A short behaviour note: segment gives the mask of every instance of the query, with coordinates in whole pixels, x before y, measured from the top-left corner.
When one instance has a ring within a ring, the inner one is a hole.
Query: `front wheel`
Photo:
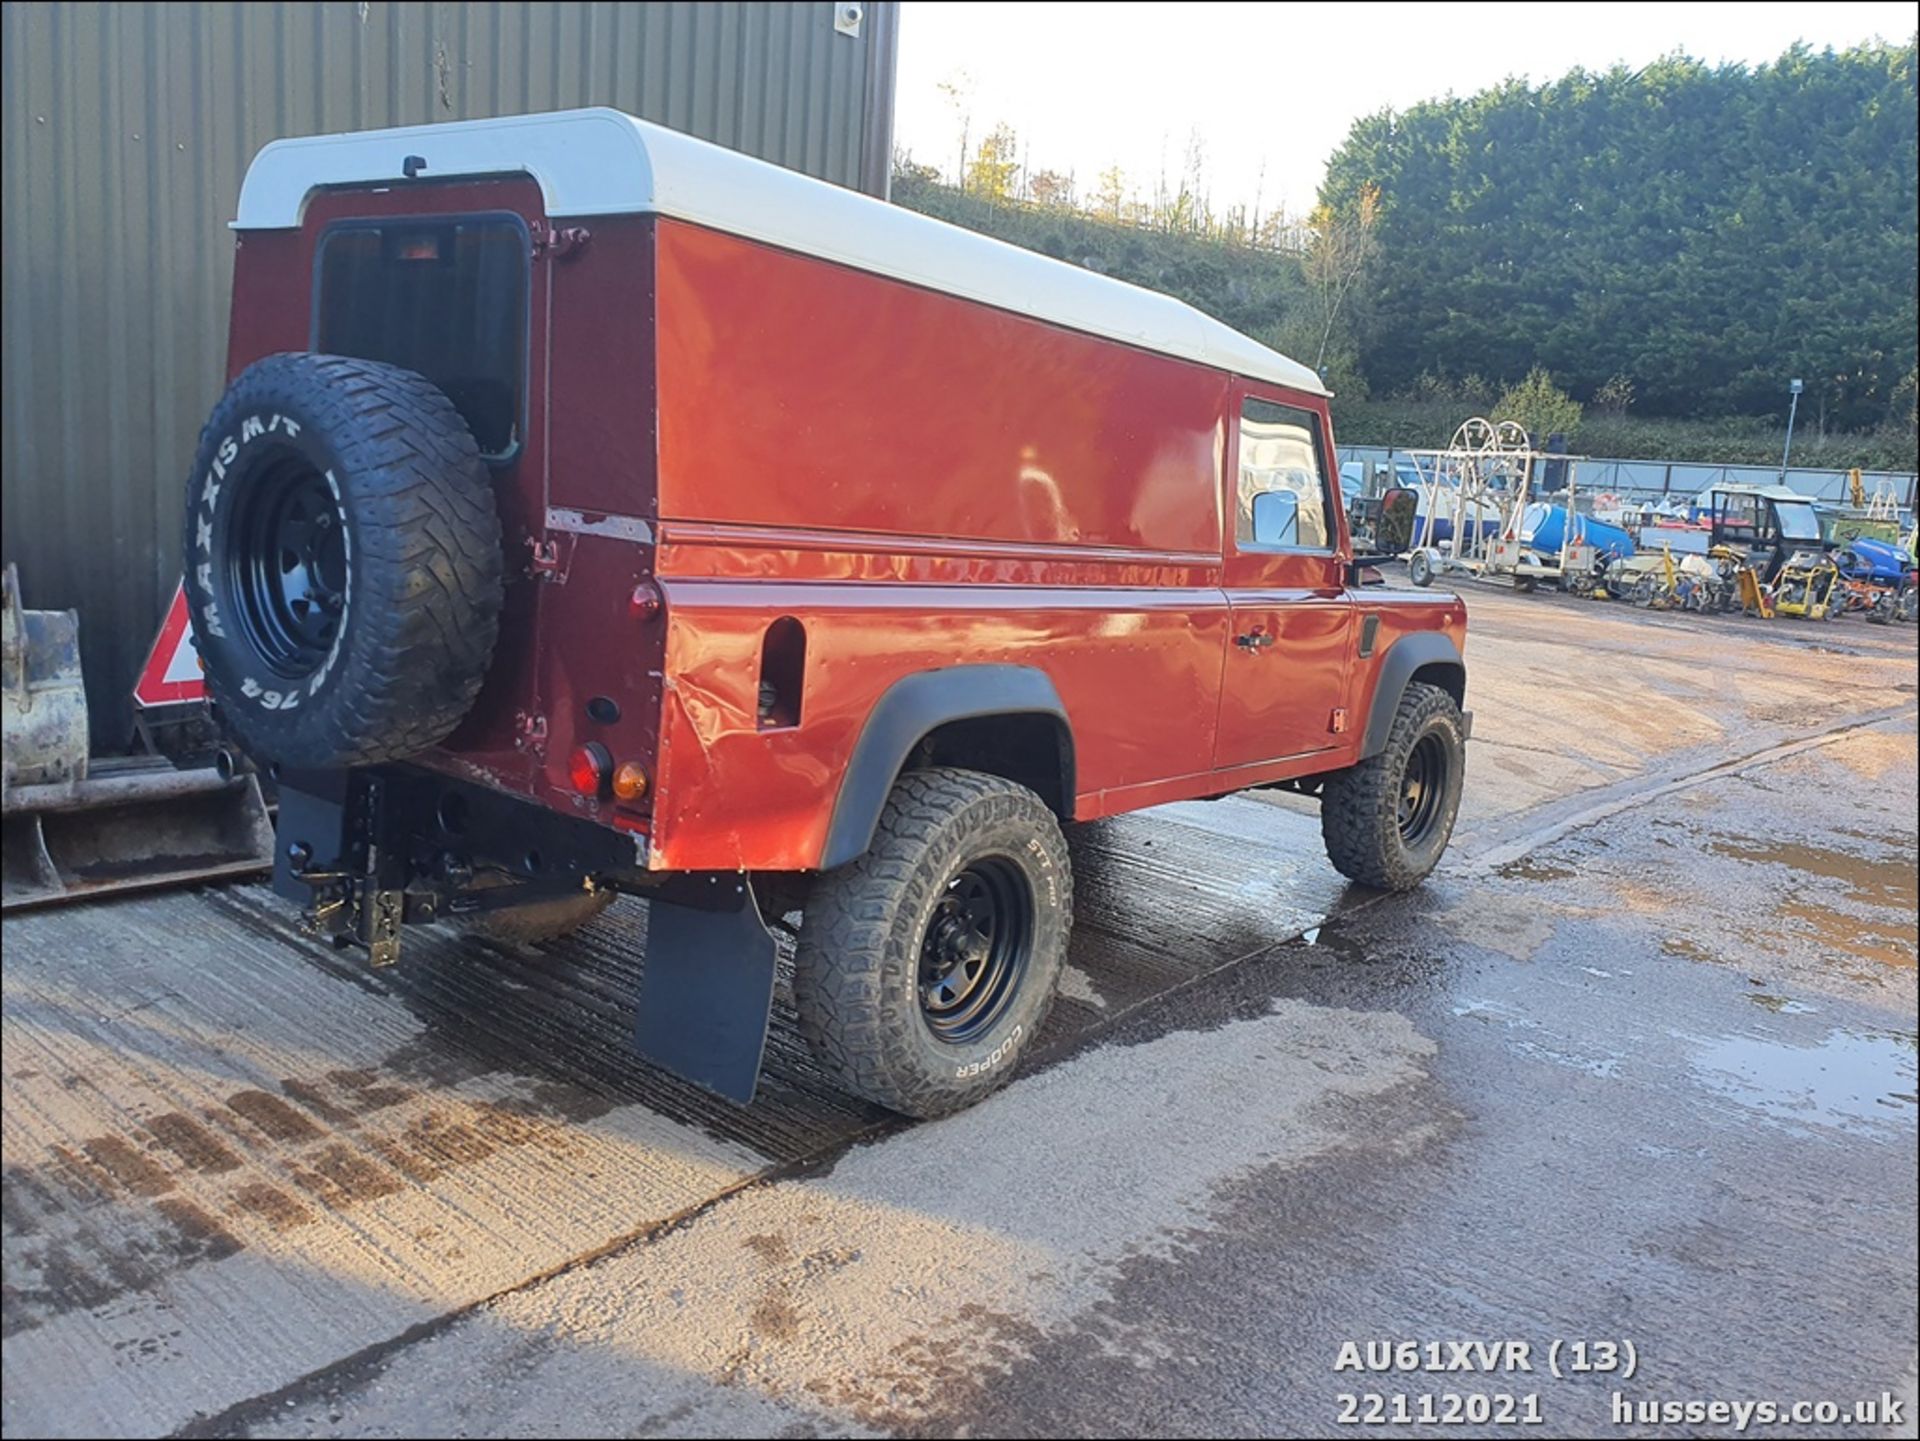
[[[795,958],[794,996],[803,1032],[819,1058],[848,1090],[909,1116],[929,1118],[970,1106],[1006,1082],[1046,1021],[1061,972],[1071,920],[1072,885],[1068,853],[1055,816],[1032,790],[998,777],[952,767],[909,772],[896,783],[866,854],[815,881],[807,900]]]
[[[1465,767],[1464,725],[1459,707],[1447,690],[1417,681],[1406,686],[1383,751],[1327,778],[1323,788],[1321,814],[1323,839],[1330,861],[1347,878],[1378,889],[1403,892],[1417,886],[1434,869],[1449,842],[1462,792]]]

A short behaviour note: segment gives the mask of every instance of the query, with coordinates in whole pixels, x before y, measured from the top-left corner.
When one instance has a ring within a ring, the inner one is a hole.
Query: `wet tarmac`
[[[760,1103],[737,1111],[632,1062],[624,1047],[645,908],[626,902],[569,944],[510,949],[434,932],[380,977],[298,940],[274,898],[242,885],[127,900],[9,921],[5,978],[5,1414],[7,1435],[1335,1434],[1343,1405],[1537,1405],[1540,1434],[1610,1434],[1611,1401],[1909,1401],[1904,1429],[1798,1425],[1791,1435],[1912,1434],[1916,1291],[1916,652],[1910,628],[1710,625],[1568,602],[1473,592],[1470,792],[1453,853],[1420,893],[1389,899],[1344,886],[1323,860],[1311,803],[1277,795],[1168,807],[1084,828],[1073,837],[1079,907],[1069,975],[1042,1050],[1011,1088],[965,1116],[913,1127],[841,1097],[811,1067],[782,1009]],[[1396,1340],[1631,1343],[1636,1373],[1336,1371],[1341,1344]]]

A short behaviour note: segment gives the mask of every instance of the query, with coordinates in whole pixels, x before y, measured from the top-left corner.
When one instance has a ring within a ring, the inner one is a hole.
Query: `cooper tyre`
[[[1450,693],[1437,686],[1416,682],[1407,685],[1382,752],[1327,778],[1322,791],[1321,818],[1323,839],[1330,861],[1347,878],[1380,890],[1405,891],[1417,886],[1435,868],[1449,841],[1458,809],[1465,773],[1464,725],[1459,707]]]
[[[848,1090],[903,1114],[926,1119],[974,1104],[1007,1081],[1039,1032],[1053,1003],[1071,923],[1072,891],[1068,852],[1055,817],[1035,793],[1003,778],[960,769],[940,768],[907,773],[895,785],[867,853],[816,881],[804,913],[795,959],[795,999],[803,1032],[819,1058]]]

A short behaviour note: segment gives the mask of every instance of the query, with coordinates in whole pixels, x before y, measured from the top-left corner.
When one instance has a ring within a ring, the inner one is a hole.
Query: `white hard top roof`
[[[1782,485],[1762,486],[1745,483],[1721,483],[1707,487],[1700,495],[1723,494],[1748,494],[1780,501],[1814,503],[1815,498]]]
[[[411,154],[424,160],[423,179],[525,172],[542,186],[547,214],[555,219],[638,212],[665,215],[1312,394],[1329,393],[1313,371],[1175,299],[1067,264],[615,111],[599,108],[274,141],[256,154],[242,185],[234,229],[297,228],[308,196],[318,187],[402,179],[402,162]]]

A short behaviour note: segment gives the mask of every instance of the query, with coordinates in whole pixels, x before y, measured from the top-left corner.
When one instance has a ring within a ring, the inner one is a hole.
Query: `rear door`
[[[1335,710],[1344,704],[1355,612],[1345,590],[1345,536],[1325,416],[1303,397],[1249,383],[1240,389],[1229,433],[1225,512],[1230,520],[1224,554],[1224,580],[1231,612],[1216,744],[1215,769],[1230,770],[1309,754],[1336,746],[1345,728]]]
[[[385,184],[323,192],[309,203],[303,223],[312,251],[313,300],[307,349],[391,363],[419,372],[443,391],[465,419],[488,468],[501,518],[507,580],[500,635],[481,697],[443,748],[513,790],[530,793],[538,783],[539,756],[528,743],[529,720],[544,713],[534,658],[541,587],[527,583],[528,541],[544,533],[547,440],[546,411],[550,265],[535,242],[547,229],[540,186],[529,177]],[[236,291],[236,324],[243,307]]]

